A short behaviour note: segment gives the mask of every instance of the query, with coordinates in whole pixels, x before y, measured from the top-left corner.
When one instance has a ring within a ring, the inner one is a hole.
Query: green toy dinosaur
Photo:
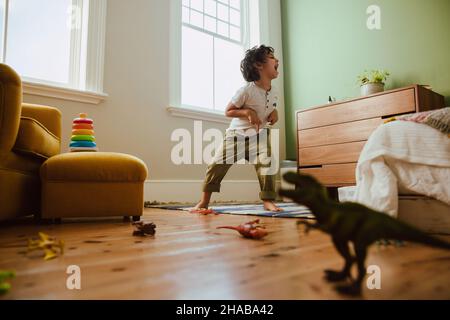
[[[296,202],[309,208],[315,216],[317,221],[313,224],[301,220],[297,223],[306,225],[306,233],[311,229],[318,229],[331,235],[333,243],[338,252],[345,260],[343,271],[325,270],[325,278],[330,282],[336,282],[351,279],[351,267],[356,261],[358,269],[358,277],[349,285],[343,285],[335,287],[339,292],[358,296],[361,292],[361,285],[366,273],[365,261],[368,247],[377,240],[385,239],[409,241],[446,249],[450,249],[450,244],[430,236],[381,212],[378,212],[358,203],[349,202],[339,203],[329,198],[326,190],[313,176],[289,172],[283,176],[286,181],[296,185],[296,190],[279,190],[280,195],[292,199]],[[355,257],[350,253],[349,242],[353,242]]]
[[[0,295],[3,294],[7,293],[10,290],[11,286],[8,282],[4,282],[7,280],[15,277],[15,272],[13,271],[6,271],[0,270]]]

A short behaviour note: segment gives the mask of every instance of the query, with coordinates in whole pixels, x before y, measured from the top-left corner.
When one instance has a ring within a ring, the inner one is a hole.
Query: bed
[[[426,124],[409,121],[393,121],[377,128],[366,143],[359,159],[356,171],[357,186],[339,189],[339,196],[341,201],[350,200],[356,201],[410,223],[428,232],[450,234],[450,136]]]

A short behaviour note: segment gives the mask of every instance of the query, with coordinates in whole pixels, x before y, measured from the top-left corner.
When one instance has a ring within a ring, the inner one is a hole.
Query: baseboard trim
[[[144,187],[144,197],[145,201],[170,202],[194,202],[198,201],[200,197],[203,180],[146,180]],[[222,182],[221,193],[214,193],[212,200],[215,201],[258,201],[260,190],[258,180],[225,180]],[[280,181],[277,181],[276,185],[277,191],[280,185]]]

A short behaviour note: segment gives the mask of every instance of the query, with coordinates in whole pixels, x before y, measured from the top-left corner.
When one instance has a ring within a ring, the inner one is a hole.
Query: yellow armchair
[[[39,170],[43,162],[50,157],[60,153],[61,125],[61,114],[59,110],[53,107],[41,106],[22,103],[22,84],[19,75],[11,68],[4,64],[0,64],[0,220],[39,213],[41,190],[39,174]]]

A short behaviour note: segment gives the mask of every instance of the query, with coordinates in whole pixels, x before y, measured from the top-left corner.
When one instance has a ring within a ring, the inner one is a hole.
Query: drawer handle
[[[387,119],[403,115],[409,114],[412,112],[407,112],[405,113],[394,113],[396,114],[382,116],[381,119]]]
[[[309,166],[301,166],[299,167],[300,171],[302,169],[310,169],[317,168],[321,168],[324,166],[322,165],[313,165]]]

